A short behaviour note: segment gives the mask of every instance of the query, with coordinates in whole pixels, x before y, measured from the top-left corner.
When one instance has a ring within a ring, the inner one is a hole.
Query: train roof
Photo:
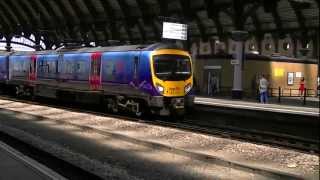
[[[9,55],[18,55],[16,56],[23,55],[35,55],[50,54],[57,54],[55,50],[46,50],[44,51],[19,51],[13,52]]]
[[[0,52],[0,56],[8,56],[9,55],[13,53],[11,52],[3,51],[1,50]]]
[[[103,52],[111,52],[132,51],[142,51],[140,50],[146,51],[150,51],[162,49],[178,49],[183,50],[182,48],[175,44],[171,43],[157,43],[153,44],[149,44],[129,45],[116,46],[96,47],[67,47],[55,50],[37,51],[26,51],[8,52],[0,53],[0,55],[4,54],[4,56],[11,55],[34,55],[51,54],[72,53],[82,53]]]
[[[87,47],[72,49],[67,49],[69,48],[58,50],[58,52],[90,52],[88,53],[95,52],[111,52],[130,51],[138,51],[142,50],[147,51],[151,51],[161,49],[181,49],[182,51],[182,48],[175,44],[169,43],[157,43],[153,44],[147,44],[131,45],[115,46],[97,47]]]

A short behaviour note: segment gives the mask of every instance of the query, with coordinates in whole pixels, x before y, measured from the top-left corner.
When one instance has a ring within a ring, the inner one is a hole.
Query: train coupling
[[[183,109],[185,107],[185,103],[184,98],[175,98],[171,99],[171,104],[174,109]]]

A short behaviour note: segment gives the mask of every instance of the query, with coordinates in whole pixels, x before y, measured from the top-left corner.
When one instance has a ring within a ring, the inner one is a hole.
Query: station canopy
[[[27,37],[33,34],[37,37],[42,37],[47,47],[58,44],[62,42],[94,42],[97,44],[107,44],[115,40],[132,44],[156,41],[161,40],[162,26],[163,21],[172,22],[183,23],[188,25],[188,40],[200,38],[205,40],[214,36],[221,38],[226,37],[231,30],[244,30],[255,36],[262,36],[266,33],[272,33],[280,36],[290,33],[298,37],[304,37],[312,36],[319,33],[319,1],[315,0],[0,0],[0,40],[4,37],[25,36]]]

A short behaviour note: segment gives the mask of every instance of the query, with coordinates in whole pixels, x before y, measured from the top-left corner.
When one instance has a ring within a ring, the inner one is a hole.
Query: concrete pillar
[[[275,45],[274,49],[274,53],[279,53],[279,39],[278,35],[273,35],[274,47]]]
[[[317,33],[313,36],[312,41],[313,48],[312,49],[313,53],[312,51],[312,57],[319,60],[319,31],[317,31]]]
[[[245,56],[244,52],[245,47],[244,46],[245,42],[248,37],[248,32],[244,31],[233,31],[232,34],[232,38],[235,42],[236,46],[236,50],[234,54],[233,53],[233,58],[232,63],[234,67],[234,70],[232,96],[233,99],[241,99],[243,95],[243,89],[242,85],[243,85],[242,79],[243,61]]]
[[[292,44],[293,48],[292,46],[293,50],[292,53],[293,51],[293,57],[297,58],[298,56],[298,42],[296,38],[292,38]]]

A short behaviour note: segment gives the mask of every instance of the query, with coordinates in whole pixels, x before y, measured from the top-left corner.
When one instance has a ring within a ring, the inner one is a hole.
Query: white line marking
[[[0,148],[1,148],[13,156],[15,159],[20,161],[29,167],[30,167],[46,176],[51,179],[56,180],[67,180],[66,178],[62,176],[50,169],[25,155],[2,142],[0,142]]]
[[[319,112],[314,112],[302,111],[286,109],[279,109],[267,107],[247,106],[249,105],[238,105],[234,104],[222,103],[209,102],[200,100],[195,100],[195,103],[207,105],[214,105],[224,107],[230,107],[246,109],[253,110],[261,110],[273,112],[289,113],[296,114],[308,115],[315,116],[319,116]]]

